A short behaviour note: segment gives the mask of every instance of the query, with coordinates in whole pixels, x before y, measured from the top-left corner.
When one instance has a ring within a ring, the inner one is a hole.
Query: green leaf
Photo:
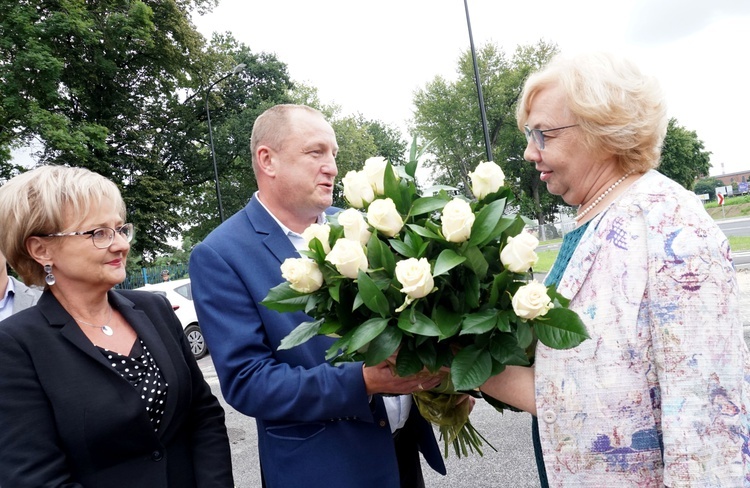
[[[462,280],[463,288],[463,299],[465,307],[468,307],[468,310],[475,309],[480,306],[480,281],[477,275],[473,273],[465,273]]]
[[[405,166],[405,170],[407,174],[413,178],[415,178],[415,176],[418,164],[417,151],[417,138],[416,133],[413,137],[412,143],[410,147],[409,162]]]
[[[534,336],[531,326],[528,322],[521,322],[517,324],[516,331],[516,337],[518,341],[520,347],[525,349],[527,347],[533,342]]]
[[[425,227],[414,224],[407,224],[407,227],[415,233],[421,236],[429,239],[438,241],[447,242],[447,241],[435,233]]]
[[[359,293],[365,305],[372,311],[384,318],[388,316],[390,311],[388,301],[384,293],[380,290],[375,282],[363,271],[359,269],[357,281]]]
[[[513,280],[513,277],[510,271],[506,270],[495,276],[490,292],[490,296],[488,304],[493,307],[495,306],[500,298],[506,291]]]
[[[464,318],[462,328],[460,335],[472,334],[475,335],[486,333],[494,329],[497,323],[498,314],[496,309],[490,309],[470,314]]]
[[[502,200],[498,200],[482,208],[477,215],[471,230],[471,235],[469,239],[469,244],[477,246],[482,246],[500,234],[494,234],[496,228],[503,215],[506,200]]]
[[[433,311],[432,318],[441,332],[439,339],[442,340],[452,337],[460,330],[462,323],[462,315],[444,307],[437,306]]]
[[[397,356],[396,367],[396,371],[399,376],[409,376],[420,372],[424,367],[416,352],[417,351],[402,347]]]
[[[328,286],[328,290],[329,294],[334,301],[339,302],[340,302],[340,293],[341,281],[338,280]]]
[[[458,255],[455,251],[448,249],[444,249],[439,255],[435,263],[433,273],[433,277],[439,276],[446,273],[455,267],[466,261],[466,257]]]
[[[409,213],[412,216],[416,216],[432,212],[437,210],[441,210],[449,202],[440,196],[433,196],[431,197],[425,197],[419,198],[413,202],[412,206]]]
[[[325,322],[323,318],[313,321],[304,322],[299,325],[281,340],[278,350],[286,350],[304,343],[318,334],[322,324]]]
[[[577,346],[585,340],[589,338],[586,328],[579,316],[572,310],[564,308],[552,308],[545,315],[534,320],[534,330],[539,340],[548,347],[555,349],[569,349]]]
[[[394,250],[401,255],[407,258],[416,258],[418,254],[418,250],[414,249],[402,241],[395,239],[390,239],[389,243]]]
[[[492,358],[488,350],[478,348],[473,345],[469,345],[460,350],[453,359],[451,366],[451,377],[455,387],[459,391],[473,390],[485,383],[490,376],[492,368]]]
[[[396,327],[387,327],[378,336],[371,341],[365,356],[366,358],[365,363],[369,366],[377,364],[385,360],[393,354],[401,343],[403,332]]]
[[[467,259],[464,264],[475,273],[481,281],[485,277],[489,268],[489,264],[483,254],[477,246],[468,246],[462,253]]]
[[[513,334],[508,333],[494,334],[490,343],[489,349],[492,356],[496,361],[504,365],[528,365],[529,361],[523,348],[519,347],[518,342]]]
[[[402,330],[414,334],[423,336],[436,337],[440,336],[441,332],[437,325],[428,317],[416,310],[410,309],[411,312],[408,311],[401,314],[398,320],[398,327]]]
[[[397,209],[400,209],[402,205],[402,200],[401,191],[399,187],[399,180],[396,175],[390,162],[388,162],[384,172],[384,196],[391,199],[394,203]]]
[[[305,310],[310,294],[301,293],[292,289],[289,283],[286,281],[270,289],[268,295],[260,303],[270,309],[279,312],[292,312]]]
[[[380,239],[376,233],[373,232],[367,244],[367,252],[368,262],[371,268],[375,269],[382,268],[390,275],[393,275],[395,268],[395,259],[388,245]]]
[[[384,318],[374,318],[364,322],[356,328],[354,330],[349,346],[350,350],[358,350],[367,344],[383,332],[387,326],[389,320]]]

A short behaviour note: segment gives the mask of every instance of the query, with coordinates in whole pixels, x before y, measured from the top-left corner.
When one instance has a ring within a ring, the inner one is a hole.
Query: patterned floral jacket
[[[536,400],[544,458],[550,486],[589,487],[707,487],[750,486],[749,418],[750,370],[739,310],[738,287],[727,239],[700,205],[696,196],[654,170],[646,173],[589,225],[562,278],[559,289],[586,323],[591,338],[573,350],[556,351],[539,344],[536,355]]]

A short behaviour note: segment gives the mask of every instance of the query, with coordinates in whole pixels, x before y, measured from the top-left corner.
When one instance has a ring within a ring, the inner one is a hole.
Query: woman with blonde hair
[[[528,138],[524,158],[534,164],[548,190],[577,208],[576,229],[567,234],[546,282],[555,284],[587,326],[590,338],[571,350],[554,350],[538,344],[533,368],[509,367],[482,386],[485,393],[538,416],[538,429],[535,433],[542,485],[575,487],[750,486],[748,399],[750,370],[739,310],[737,282],[727,240],[694,194],[656,171],[667,126],[666,106],[659,85],[629,61],[610,54],[593,53],[571,57],[558,56],[526,82],[517,113],[519,127]]]
[[[38,304],[0,322],[0,486],[18,488],[43,486],[133,488],[233,487],[231,460],[223,410],[204,379],[171,306],[164,297],[146,292],[113,290],[126,276],[126,261],[134,233],[133,225],[125,222],[126,208],[115,183],[86,169],[46,165],[15,177],[0,188],[0,215],[2,219],[0,250],[26,283],[45,287]]]

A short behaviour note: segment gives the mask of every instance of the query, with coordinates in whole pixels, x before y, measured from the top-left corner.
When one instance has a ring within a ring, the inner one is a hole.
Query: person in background
[[[559,56],[527,80],[517,110],[518,125],[528,138],[524,158],[533,163],[550,192],[577,208],[576,229],[566,234],[557,259],[545,281],[556,285],[585,323],[591,338],[571,350],[554,350],[538,344],[533,368],[509,367],[482,386],[482,392],[538,416],[537,445],[543,456],[539,463],[543,485],[575,487],[725,487],[750,486],[748,399],[750,371],[738,302],[738,288],[728,241],[705,211],[696,195],[656,171],[668,121],[664,97],[656,81],[640,72],[634,64],[613,54],[595,53],[571,57]]]
[[[309,317],[303,313],[278,313],[259,305],[270,289],[283,281],[279,267],[286,258],[299,256],[298,251],[305,246],[301,234],[310,224],[323,222],[332,202],[338,147],[334,131],[319,111],[300,105],[278,105],[264,112],[255,122],[251,138],[252,161],[258,188],[248,205],[214,230],[191,254],[190,269],[196,310],[227,402],[242,413],[256,418],[263,485],[270,488],[307,487],[343,488],[424,487],[419,455],[420,450],[433,468],[444,475],[445,467],[430,424],[420,416],[408,393],[434,387],[440,382],[440,375],[396,377],[386,363],[368,367],[359,362],[333,366],[325,361],[325,354],[335,339],[319,336],[288,350],[277,350],[281,340]],[[401,394],[387,399],[390,406],[386,410],[382,393]]]
[[[171,281],[170,280],[170,274],[169,270],[165,269],[161,271],[161,277],[163,282]]]
[[[8,269],[5,256],[0,251],[0,321],[15,313],[32,306],[36,303],[39,298],[41,291],[37,289],[28,287],[8,274]]]
[[[114,182],[85,169],[60,166],[44,166],[16,176],[0,188],[0,213],[3,217],[0,250],[26,283],[45,287],[37,304],[4,320],[0,330],[0,486],[8,488],[68,487],[233,488],[231,457],[223,410],[198,368],[180,324],[166,298],[152,293],[112,289],[126,278],[126,262],[135,228],[125,221],[126,207]]]

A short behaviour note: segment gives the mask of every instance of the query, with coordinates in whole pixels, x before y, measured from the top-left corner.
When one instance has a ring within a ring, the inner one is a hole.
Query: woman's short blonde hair
[[[98,174],[83,168],[50,165],[39,167],[16,176],[0,187],[0,218],[2,230],[0,234],[0,249],[10,264],[27,284],[45,286],[43,266],[32,258],[27,249],[26,243],[29,237],[64,232],[79,231],[77,228],[65,228],[64,225],[75,225],[83,221],[92,210],[97,208],[106,200],[114,202],[122,219],[125,220],[126,208],[119,190],[113,182]]]
[[[531,75],[526,82],[517,109],[517,122],[521,131],[527,122],[530,108],[535,96],[545,88],[558,87],[563,90],[567,107],[574,116],[574,123],[580,125],[586,148],[615,155],[622,170],[642,173],[658,166],[668,121],[664,95],[656,79],[645,75],[631,61],[615,55],[606,53],[588,53],[569,57],[558,55],[539,71]]]

